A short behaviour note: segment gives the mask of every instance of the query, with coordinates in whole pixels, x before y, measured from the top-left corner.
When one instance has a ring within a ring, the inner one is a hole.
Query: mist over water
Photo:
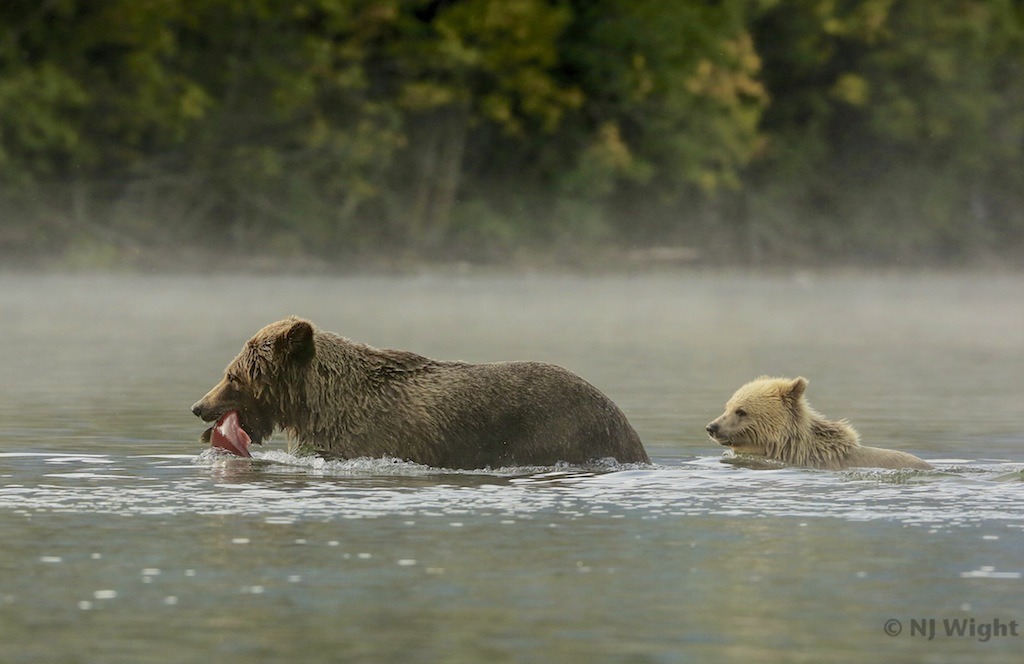
[[[889,619],[935,618],[1024,621],[1021,605],[1024,539],[1024,313],[1021,282],[1017,276],[763,276],[695,274],[599,277],[418,276],[369,278],[34,276],[0,275],[0,331],[7,347],[0,368],[0,661],[338,661],[345,658],[381,661],[528,661],[593,658],[615,661],[793,661],[797,651],[816,661],[911,660],[1016,661],[1020,639],[890,637],[882,627]],[[654,465],[496,469],[461,473],[390,460],[325,461],[288,456],[279,435],[247,460],[220,457],[197,442],[204,425],[188,411],[257,328],[292,313],[362,342],[464,361],[535,359],[565,365],[599,387],[621,406],[644,440]],[[762,374],[808,377],[808,398],[825,416],[850,419],[867,444],[910,451],[936,464],[936,471],[753,469],[720,462],[721,449],[702,432],[739,384]]]

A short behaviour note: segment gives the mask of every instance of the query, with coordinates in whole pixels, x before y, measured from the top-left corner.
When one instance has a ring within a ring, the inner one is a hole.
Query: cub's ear
[[[808,382],[806,378],[800,376],[793,380],[787,389],[786,394],[787,397],[795,401],[800,399],[803,395],[807,386]]]
[[[315,349],[313,327],[308,321],[296,319],[291,325],[277,340],[277,350],[296,362],[304,363],[312,359],[315,354]]]

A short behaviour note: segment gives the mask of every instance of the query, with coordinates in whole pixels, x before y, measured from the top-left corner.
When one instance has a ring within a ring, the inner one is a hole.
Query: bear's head
[[[804,424],[808,408],[803,398],[808,381],[801,376],[795,379],[773,378],[763,376],[746,384],[737,390],[727,404],[723,414],[707,425],[706,430],[715,441],[732,449],[737,453],[773,457],[775,452],[792,438]]]
[[[192,406],[192,412],[205,421],[216,423],[201,436],[204,443],[225,436],[232,441],[231,447],[238,453],[248,457],[247,447],[249,442],[261,443],[278,426],[287,426],[286,413],[291,412],[289,403],[294,397],[293,387],[299,383],[297,374],[308,365],[315,355],[314,331],[311,322],[291,317],[266,326],[250,339],[226,369],[222,380]]]

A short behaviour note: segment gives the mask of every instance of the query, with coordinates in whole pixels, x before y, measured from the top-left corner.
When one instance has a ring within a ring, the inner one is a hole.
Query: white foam
[[[452,528],[467,527],[477,515],[486,515],[490,523],[511,524],[534,515],[558,514],[568,519],[595,518],[605,519],[677,517],[691,515],[726,515],[757,517],[835,518],[856,522],[893,521],[933,532],[988,522],[1018,528],[1020,499],[1024,485],[1020,463],[974,463],[927,472],[863,469],[839,472],[786,468],[768,471],[723,464],[717,456],[678,460],[674,465],[566,466],[469,471],[440,470],[391,458],[329,461],[269,449],[248,460],[204,451],[190,465],[172,468],[159,459],[103,457],[124,465],[124,472],[114,480],[92,478],[87,482],[67,482],[67,477],[89,477],[89,464],[72,461],[61,482],[9,485],[0,488],[0,507],[17,513],[50,512],[164,516],[182,514],[257,516],[269,524],[291,525],[307,519],[358,520],[398,515],[402,522],[418,526],[426,519],[441,518]],[[999,537],[990,527],[977,537]],[[82,459],[84,455],[65,455],[65,459]]]
[[[989,567],[983,567],[979,569],[960,573],[961,578],[1007,579],[1020,579],[1024,577],[1024,573],[1018,572],[998,572]]]

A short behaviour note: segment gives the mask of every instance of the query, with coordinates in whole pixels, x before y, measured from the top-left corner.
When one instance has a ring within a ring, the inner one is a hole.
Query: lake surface
[[[1024,642],[1024,285],[1019,276],[752,276],[688,274],[601,278],[440,276],[357,278],[35,276],[0,274],[0,661],[5,662],[793,662],[1019,662]],[[288,456],[279,435],[246,461],[212,454],[197,441],[205,425],[188,412],[250,335],[263,325],[294,313],[352,339],[447,359],[552,361],[576,371],[616,400],[634,423],[654,461],[653,466],[563,467],[454,472],[384,459],[332,462]],[[937,471],[754,469],[727,464],[702,429],[740,384],[761,374],[807,376],[813,406],[830,417],[850,419],[867,443],[913,452],[935,463]]]

